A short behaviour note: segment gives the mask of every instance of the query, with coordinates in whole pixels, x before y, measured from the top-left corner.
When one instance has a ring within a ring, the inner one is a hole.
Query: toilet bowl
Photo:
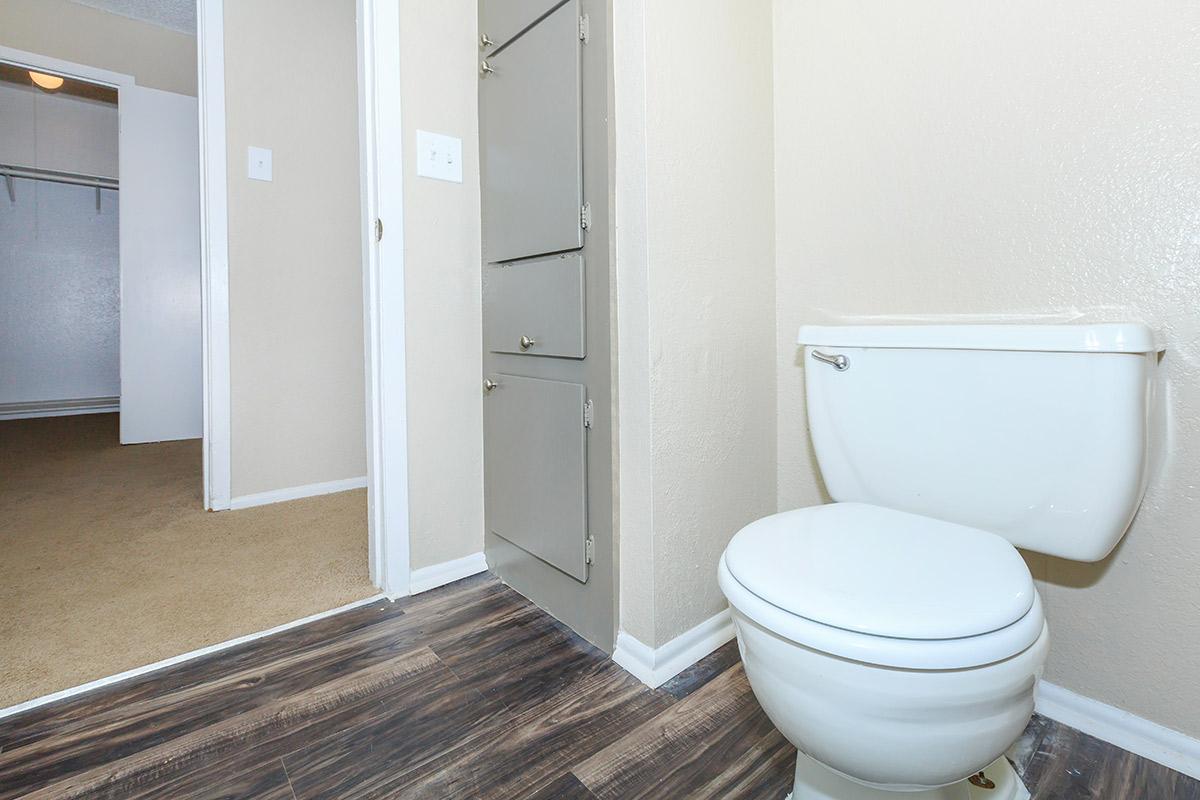
[[[718,564],[718,580],[729,603],[746,676],[765,713],[798,750],[793,800],[1020,800],[1030,795],[1002,755],[1021,734],[1033,711],[1035,685],[1047,656],[1049,637],[1040,599],[1018,547],[1067,559],[1094,561],[1104,558],[1125,533],[1145,491],[1149,410],[1155,398],[1156,345],[1150,329],[1138,324],[1088,325],[936,325],[808,326],[802,329],[808,426],[824,485],[834,502],[777,514],[753,522],[734,535]]]
[[[1032,712],[1035,681],[1046,659],[1048,636],[1040,602],[1023,561],[1012,546],[994,534],[865,504],[845,503],[801,509],[758,520],[735,535],[720,562],[718,579],[731,607],[744,668],[757,699],[774,724],[799,750],[795,799],[887,797],[901,791],[913,798],[967,798],[973,786],[966,780],[984,769],[985,781],[1009,785],[1007,794],[993,789],[981,795],[998,799],[1029,796],[1000,757],[1023,730]]]

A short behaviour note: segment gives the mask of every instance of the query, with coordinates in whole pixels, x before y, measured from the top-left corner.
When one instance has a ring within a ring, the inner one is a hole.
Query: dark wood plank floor
[[[0,721],[0,798],[353,798],[533,798],[537,800],[604,800],[608,798],[783,798],[789,790],[796,752],[768,721],[753,697],[732,642],[657,690],[647,689],[592,647],[511,590],[485,574],[400,602],[366,606],[227,651]],[[1039,716],[1009,754],[1037,798],[1174,798],[1200,800],[1200,783]]]

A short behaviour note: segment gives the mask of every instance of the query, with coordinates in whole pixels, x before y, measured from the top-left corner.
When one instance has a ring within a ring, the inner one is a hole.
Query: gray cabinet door
[[[489,530],[578,580],[587,581],[586,432],[584,425],[586,390],[582,384],[497,374],[490,377],[498,385],[488,393],[484,403],[485,487]]]
[[[565,0],[484,0],[480,5],[480,16],[479,21],[481,40],[485,37],[492,44],[480,46],[485,57],[508,44],[512,39],[560,5]]]
[[[483,276],[484,345],[492,352],[583,359],[585,354],[584,262],[581,253],[571,254],[511,263],[485,265]]]
[[[486,262],[499,262],[582,248],[581,208],[583,201],[580,38],[579,33],[579,0],[569,0],[502,50],[484,56],[491,72],[481,72],[480,90],[484,257]]]

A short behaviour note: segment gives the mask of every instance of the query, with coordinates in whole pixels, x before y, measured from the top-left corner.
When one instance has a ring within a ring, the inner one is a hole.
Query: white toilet
[[[1157,351],[1151,330],[1137,324],[802,327],[809,427],[821,473],[834,503],[781,513],[752,522],[734,536],[719,563],[719,581],[731,607],[746,675],[765,712],[799,751],[793,800],[892,798],[959,800],[1026,798],[1030,796],[1003,756],[1032,716],[1034,688],[1050,646],[1043,609],[1029,572],[1014,546],[1069,559],[1093,562],[1106,556],[1124,534],[1144,493],[1148,427]]]

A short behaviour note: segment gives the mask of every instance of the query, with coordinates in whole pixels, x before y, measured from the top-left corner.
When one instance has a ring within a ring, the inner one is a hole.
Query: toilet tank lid
[[[954,324],[806,325],[799,328],[798,343],[806,346],[1019,351],[1113,353],[1150,353],[1158,350],[1152,329],[1140,323],[1098,323],[1094,324]]]

